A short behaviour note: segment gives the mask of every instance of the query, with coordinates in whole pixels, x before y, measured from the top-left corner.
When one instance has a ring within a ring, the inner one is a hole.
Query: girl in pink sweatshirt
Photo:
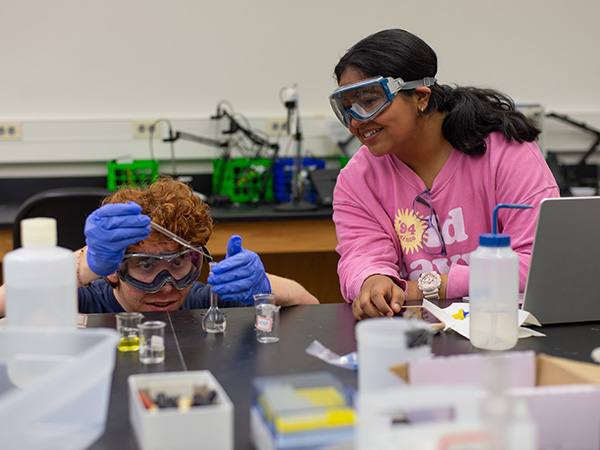
[[[381,31],[364,39],[351,48],[336,66],[335,73],[340,87],[329,98],[337,116],[364,145],[338,176],[333,204],[340,259],[338,270],[342,294],[352,305],[356,319],[395,314],[405,299],[434,298],[455,298],[468,295],[469,255],[477,247],[480,234],[491,232],[493,206],[499,203],[517,203],[535,206],[529,210],[500,209],[498,231],[510,235],[512,247],[520,256],[520,288],[524,290],[540,200],[558,196],[558,187],[535,141],[539,131],[533,122],[515,110],[512,100],[496,91],[465,87],[453,88],[436,84],[437,58],[432,49],[419,38],[403,30]]]

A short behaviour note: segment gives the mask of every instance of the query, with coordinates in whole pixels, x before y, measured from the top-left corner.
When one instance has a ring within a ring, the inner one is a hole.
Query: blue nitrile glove
[[[115,273],[122,262],[127,247],[143,240],[149,236],[151,229],[150,224],[151,220],[149,216],[141,214],[143,208],[134,202],[106,204],[93,212],[86,219],[84,231],[88,248],[87,253],[87,262],[90,269],[99,276],[107,276]]]
[[[213,291],[219,295],[223,301],[238,301],[247,304],[254,304],[253,295],[261,293],[271,293],[271,286],[260,257],[255,252],[242,248],[242,238],[237,235],[233,235],[230,239],[227,245],[227,252],[226,259],[219,262],[212,269],[212,273],[208,278],[207,282],[213,286]]]

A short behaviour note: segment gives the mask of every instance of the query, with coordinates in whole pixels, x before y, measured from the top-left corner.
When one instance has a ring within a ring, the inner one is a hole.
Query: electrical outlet
[[[132,120],[132,137],[135,139],[149,139],[151,135],[155,138],[161,138],[161,122],[155,124],[156,120]]]
[[[19,122],[0,122],[0,141],[16,141],[22,139],[22,124]]]
[[[270,118],[272,119],[267,119],[266,124],[266,133],[271,136],[275,136],[286,135],[288,132],[288,126],[286,118]]]

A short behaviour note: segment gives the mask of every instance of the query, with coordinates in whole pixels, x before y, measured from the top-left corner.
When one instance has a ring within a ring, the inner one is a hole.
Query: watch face
[[[431,273],[426,273],[420,280],[420,286],[424,289],[431,289],[437,287],[438,277]]]

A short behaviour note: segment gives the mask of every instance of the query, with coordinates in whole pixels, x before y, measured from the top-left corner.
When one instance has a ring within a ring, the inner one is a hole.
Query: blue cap
[[[506,208],[529,209],[534,207],[529,205],[515,204],[502,203],[495,206],[493,213],[493,220],[492,227],[493,233],[481,234],[479,240],[479,245],[487,247],[503,247],[510,246],[510,236],[505,234],[501,234],[497,233],[497,213],[499,208]]]
[[[499,234],[488,233],[484,234],[481,234],[479,238],[479,245],[487,247],[503,247],[510,246],[510,236],[505,234]]]

